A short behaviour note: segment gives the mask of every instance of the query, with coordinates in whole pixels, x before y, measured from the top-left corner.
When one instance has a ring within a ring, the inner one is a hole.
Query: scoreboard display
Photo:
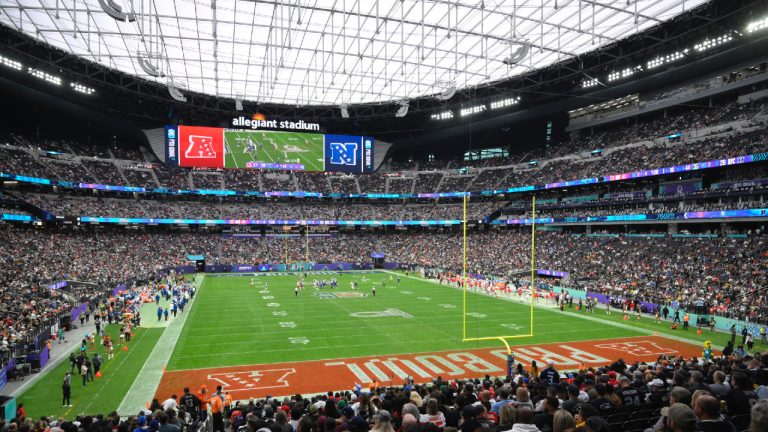
[[[210,127],[181,126],[165,126],[166,164],[184,167],[211,168],[296,170],[303,171],[361,173],[373,171],[374,139],[366,136],[336,135],[299,132],[289,132],[258,130],[234,130]]]

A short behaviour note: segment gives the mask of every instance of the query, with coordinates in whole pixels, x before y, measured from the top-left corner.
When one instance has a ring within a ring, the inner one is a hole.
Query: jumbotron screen
[[[373,137],[262,130],[233,130],[221,128],[194,126],[165,126],[166,164],[184,167],[245,169],[249,168],[310,171],[353,172],[360,173],[373,171],[374,141]]]

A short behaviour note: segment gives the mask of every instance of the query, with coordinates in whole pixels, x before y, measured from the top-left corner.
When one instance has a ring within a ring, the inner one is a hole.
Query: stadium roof
[[[434,94],[450,97],[454,88],[461,89],[508,78],[584,54],[672,18],[705,2],[701,0],[541,0],[485,0],[463,1],[439,0],[276,0],[272,1],[226,0],[15,0],[0,4],[0,22],[47,43],[84,58],[147,79],[206,94],[261,102],[304,106],[388,102]],[[115,20],[114,16],[127,16],[127,22]]]

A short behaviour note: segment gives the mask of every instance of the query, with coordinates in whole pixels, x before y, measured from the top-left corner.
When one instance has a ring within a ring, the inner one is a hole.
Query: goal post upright
[[[463,226],[463,270],[462,274],[463,296],[462,321],[463,333],[463,340],[467,341],[466,324],[467,280],[466,274],[467,266],[467,203],[468,197],[466,192],[463,197],[463,220],[462,218]]]
[[[468,196],[465,194],[463,198],[463,245],[462,249],[463,257],[462,280],[463,296],[462,319],[462,342],[500,340],[504,345],[510,355],[512,351],[507,339],[529,338],[534,336],[534,313],[535,293],[534,288],[535,266],[535,237],[536,197],[532,196],[531,231],[531,264],[530,307],[530,331],[526,334],[474,337],[467,337],[467,322],[466,318],[467,312],[467,242],[467,206]]]
[[[536,198],[534,194],[532,197],[531,232],[531,286],[530,284],[531,294],[530,319],[530,335],[533,336],[534,332],[534,317],[535,289],[534,285],[535,267],[535,229],[536,207]]]

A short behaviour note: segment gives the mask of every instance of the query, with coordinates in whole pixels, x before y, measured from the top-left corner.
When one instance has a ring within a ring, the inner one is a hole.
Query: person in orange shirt
[[[207,388],[204,384],[196,395],[199,401],[200,414],[199,418],[203,420],[207,418],[208,404],[208,399]]]
[[[209,400],[210,408],[212,415],[212,424],[214,432],[225,432],[224,423],[223,413],[224,407],[224,396],[222,392],[222,386],[217,386],[217,391],[213,394]]]

